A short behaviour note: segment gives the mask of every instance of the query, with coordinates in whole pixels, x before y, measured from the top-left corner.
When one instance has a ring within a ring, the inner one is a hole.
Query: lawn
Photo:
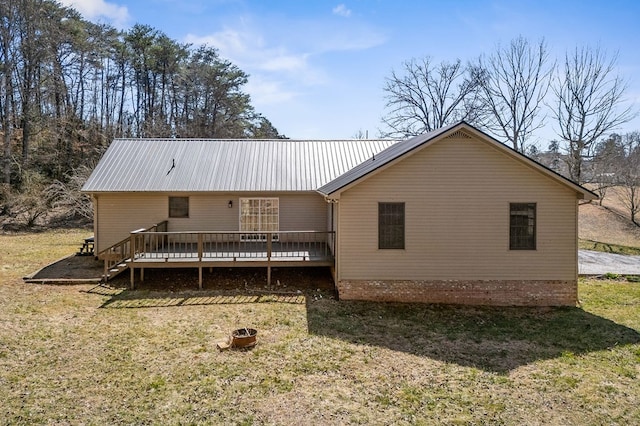
[[[581,308],[543,309],[453,307],[428,305],[337,302],[326,291],[308,290],[298,294],[255,295],[241,291],[222,294],[212,290],[160,292],[143,287],[135,292],[89,285],[57,286],[24,284],[20,277],[51,261],[74,251],[87,230],[0,237],[0,396],[0,424],[378,424],[640,424],[640,284],[592,280],[580,282]],[[258,328],[258,345],[249,351],[218,351],[215,344],[241,325]]]

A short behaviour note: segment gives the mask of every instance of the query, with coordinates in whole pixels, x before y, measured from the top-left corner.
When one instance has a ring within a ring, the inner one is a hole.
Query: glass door
[[[240,198],[240,219],[239,227],[240,231],[251,232],[255,234],[245,234],[241,235],[241,241],[262,241],[266,240],[266,234],[260,234],[260,232],[270,232],[274,233],[272,239],[277,241],[278,237],[277,233],[279,229],[279,198]]]

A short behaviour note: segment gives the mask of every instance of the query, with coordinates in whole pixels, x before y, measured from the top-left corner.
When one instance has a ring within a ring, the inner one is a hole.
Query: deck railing
[[[98,258],[104,260],[104,279],[106,280],[109,276],[109,271],[110,271],[131,257],[132,241],[132,235],[105,249],[98,253]],[[165,220],[148,228],[139,230],[134,232],[158,232],[167,231],[168,221]]]
[[[130,240],[129,257],[134,260],[177,260],[181,259],[202,261],[207,259],[216,260],[296,260],[304,261],[315,260],[327,260],[333,257],[335,240],[333,231],[303,231],[257,232],[232,231],[222,232],[171,232],[152,230],[140,230],[132,232]]]

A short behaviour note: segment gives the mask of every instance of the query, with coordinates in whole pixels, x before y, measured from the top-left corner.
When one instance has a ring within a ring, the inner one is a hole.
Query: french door
[[[272,239],[277,241],[277,233],[279,229],[279,198],[240,198],[240,210],[239,227],[240,231],[255,233],[258,234],[245,234],[240,237],[244,241],[248,241],[257,240],[262,241],[266,240],[266,234],[267,232],[274,233]],[[262,232],[266,233],[260,234]]]

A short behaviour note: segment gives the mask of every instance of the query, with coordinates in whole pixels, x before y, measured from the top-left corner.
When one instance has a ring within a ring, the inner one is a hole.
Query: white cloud
[[[233,29],[227,28],[219,32],[205,36],[187,35],[184,42],[200,45],[206,44],[219,50],[220,56],[231,61],[250,75],[245,90],[251,95],[252,101],[258,108],[270,105],[288,103],[298,95],[295,88],[300,86],[317,84],[321,79],[308,63],[308,55],[304,53],[292,53],[283,47],[268,47],[261,36],[249,30],[244,32]]]
[[[272,80],[259,75],[250,77],[246,87],[247,92],[251,95],[252,103],[259,109],[270,105],[288,103],[297,97],[299,93],[290,90],[284,89],[285,84],[281,81]]]
[[[261,65],[261,68],[268,71],[288,71],[290,72],[304,70],[307,66],[307,54],[296,55],[292,55],[282,52],[280,54],[276,53],[272,58],[265,58]]]
[[[188,34],[182,41],[198,46],[205,44],[217,49],[221,57],[227,59],[249,74],[249,81],[246,88],[257,106],[282,104],[291,102],[314,88],[323,87],[330,83],[335,76],[335,69],[327,64],[333,59],[327,59],[330,53],[367,49],[385,42],[385,36],[371,27],[362,24],[316,20],[306,21],[293,21],[277,19],[255,19],[250,16],[244,16],[235,25],[228,23],[226,27],[207,35]]]
[[[306,52],[293,52],[283,46],[268,46],[262,36],[250,30],[242,31],[227,28],[222,31],[205,36],[197,36],[192,34],[186,35],[185,42],[197,45],[206,44],[217,49],[222,57],[227,59],[253,75],[257,72],[292,76],[299,82],[303,84],[320,84],[325,80],[321,71],[313,69],[309,62],[310,54]]]
[[[332,10],[333,14],[344,17],[349,17],[351,14],[351,10],[347,8],[345,4],[339,4],[339,5],[333,8]]]
[[[86,18],[90,20],[105,18],[117,27],[122,28],[126,25],[130,18],[127,6],[122,6],[102,0],[59,0],[65,6],[72,7],[82,14]]]

